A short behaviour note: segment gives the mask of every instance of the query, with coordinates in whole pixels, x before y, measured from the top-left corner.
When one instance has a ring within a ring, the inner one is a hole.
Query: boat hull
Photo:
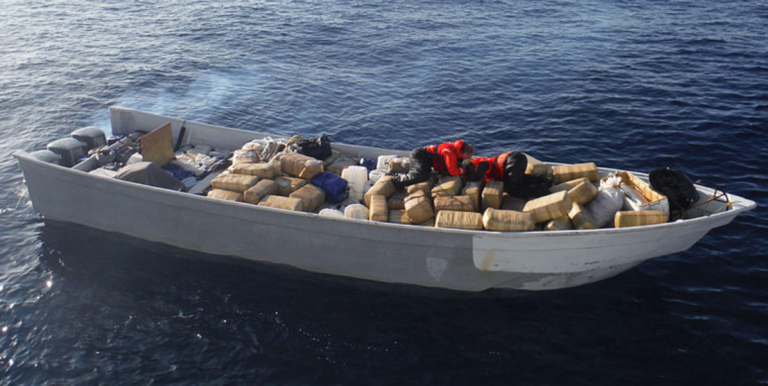
[[[96,176],[88,173],[43,162],[21,151],[14,154],[20,164],[33,205],[47,219],[73,223],[202,252],[286,265],[314,272],[389,283],[398,283],[465,291],[480,291],[492,288],[508,288],[526,290],[545,290],[571,287],[593,282],[619,274],[649,259],[686,250],[713,228],[727,224],[740,212],[754,207],[754,203],[746,199],[738,208],[706,217],[657,225],[631,228],[548,232],[498,232],[457,230],[327,217],[309,213],[293,212],[215,199]]]

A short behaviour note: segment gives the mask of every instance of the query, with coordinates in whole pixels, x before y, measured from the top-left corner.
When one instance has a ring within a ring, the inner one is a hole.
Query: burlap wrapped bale
[[[381,195],[374,195],[370,197],[369,214],[369,220],[373,221],[388,222],[388,217],[389,211],[387,207],[387,200],[385,196]]]
[[[243,194],[239,192],[221,189],[212,189],[207,193],[207,197],[225,200],[231,201],[235,201],[239,202],[243,200]]]
[[[301,199],[295,198],[286,197],[273,195],[268,195],[261,200],[258,205],[263,206],[287,210],[296,211],[301,211],[303,208],[303,204]]]
[[[306,212],[312,212],[325,201],[325,192],[323,189],[311,184],[306,184],[289,195],[290,198],[297,198],[301,200],[303,206],[302,210]]]
[[[392,174],[395,173],[408,173],[410,169],[410,157],[395,157],[390,160],[388,166],[388,173]]]
[[[288,197],[292,193],[297,190],[309,183],[309,181],[299,178],[293,177],[284,176],[274,179],[278,187],[278,194],[282,196]]]
[[[579,204],[574,204],[568,215],[575,229],[596,229],[597,227],[589,211],[585,209],[585,207]]]
[[[432,189],[431,194],[432,197],[450,196],[454,196],[460,193],[463,186],[463,183],[460,176],[454,176],[452,177],[444,177],[439,180],[437,185]]]
[[[435,211],[438,212],[442,210],[463,211],[474,212],[474,205],[470,196],[463,195],[461,196],[451,196],[435,197],[433,201]]]
[[[525,174],[537,176],[549,176],[551,173],[551,165],[543,162],[529,155],[524,153],[527,159],[527,164]]]
[[[238,149],[233,152],[232,159],[232,165],[237,165],[245,163],[255,163],[260,162],[260,158],[258,154],[254,150],[250,149]]]
[[[597,187],[589,181],[583,181],[577,185],[573,188],[567,191],[570,197],[574,203],[585,204],[589,202],[597,195],[598,191]]]
[[[277,173],[276,164],[270,163],[264,162],[266,163],[241,163],[233,166],[233,173],[236,174],[248,175],[257,176],[261,178],[270,179],[274,179]]]
[[[365,194],[364,198],[366,205],[370,208],[371,197],[375,195],[381,195],[385,197],[385,200],[394,194],[397,189],[392,181],[392,176],[384,176],[379,179]]]
[[[532,216],[528,213],[506,210],[499,210],[491,208],[487,208],[482,217],[483,225],[486,230],[507,232],[512,231],[529,231],[534,229],[535,223]]]
[[[481,207],[481,195],[484,185],[484,180],[479,181],[467,182],[462,190],[461,194],[469,196],[473,203],[473,211],[480,211]]]
[[[404,201],[407,195],[404,190],[397,190],[393,195],[388,198],[388,208],[391,210],[405,210]]]
[[[429,219],[435,217],[430,198],[422,191],[418,191],[405,198],[405,210],[414,223],[420,224],[429,220]]]
[[[568,214],[572,207],[573,203],[566,191],[562,191],[529,201],[528,201],[523,209],[523,212],[531,213],[536,223],[544,222]]]
[[[234,191],[242,193],[254,185],[259,181],[259,177],[238,174],[222,173],[215,177],[211,182],[211,186],[215,189],[220,189]]]
[[[494,181],[496,180],[487,182],[481,194],[482,208],[484,210],[488,208],[500,209],[503,202],[504,194],[504,185],[502,181]]]
[[[394,223],[407,224],[411,224],[412,222],[410,218],[405,210],[395,210],[389,209],[388,222]]]
[[[431,191],[433,187],[433,183],[429,181],[425,181],[420,183],[412,185],[407,187],[406,190],[407,195],[411,195],[417,192],[421,191],[426,195],[431,195]]]
[[[591,181],[597,181],[599,177],[598,171],[595,163],[591,162],[587,163],[583,163],[571,165],[557,165],[552,167],[554,184],[559,184],[568,181],[584,177]]]
[[[665,212],[657,210],[644,210],[642,211],[621,211],[617,212],[614,218],[616,228],[620,228],[636,226],[650,225],[666,223],[668,220],[668,216]]]
[[[280,161],[282,171],[293,176],[305,179],[310,179],[324,170],[322,161],[316,159],[299,153],[289,153],[281,156]]]
[[[267,179],[261,180],[255,185],[244,192],[244,201],[253,204],[258,204],[262,198],[268,195],[278,195],[278,187],[275,181]]]
[[[573,225],[568,215],[566,215],[551,220],[545,223],[543,229],[548,231],[563,230],[568,230],[573,229]]]
[[[483,215],[476,212],[467,212],[444,210],[439,212],[438,213],[435,222],[435,227],[442,228],[464,229],[471,230],[483,230]]]
[[[555,193],[561,191],[567,191],[572,189],[581,183],[585,181],[589,181],[588,179],[581,177],[583,178],[579,178],[561,183],[554,185],[548,189],[550,193]]]

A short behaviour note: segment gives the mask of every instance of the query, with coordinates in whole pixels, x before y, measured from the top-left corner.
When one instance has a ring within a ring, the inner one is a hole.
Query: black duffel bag
[[[649,180],[653,189],[667,196],[671,211],[681,212],[689,208],[699,200],[699,194],[694,185],[689,178],[684,172],[668,167],[662,167],[654,170],[649,173]]]
[[[312,139],[305,139],[303,138],[296,141],[295,145],[298,149],[299,153],[321,160],[328,158],[332,153],[331,142],[327,135],[323,134],[322,136]]]

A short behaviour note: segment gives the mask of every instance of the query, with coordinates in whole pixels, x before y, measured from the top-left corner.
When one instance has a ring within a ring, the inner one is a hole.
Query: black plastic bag
[[[321,137],[312,139],[299,139],[295,144],[299,153],[321,160],[328,158],[332,153],[331,142],[327,135],[323,134]]]
[[[649,173],[649,178],[652,188],[667,196],[671,211],[681,212],[689,208],[699,200],[699,194],[694,185],[689,178],[684,172],[668,167],[662,167],[654,170]]]

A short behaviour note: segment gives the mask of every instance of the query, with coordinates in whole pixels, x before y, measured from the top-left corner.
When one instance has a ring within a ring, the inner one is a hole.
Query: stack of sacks
[[[212,180],[211,185],[213,189],[208,193],[208,197],[237,201],[243,201],[243,193],[254,185],[259,181],[259,177],[226,173],[221,173]]]

